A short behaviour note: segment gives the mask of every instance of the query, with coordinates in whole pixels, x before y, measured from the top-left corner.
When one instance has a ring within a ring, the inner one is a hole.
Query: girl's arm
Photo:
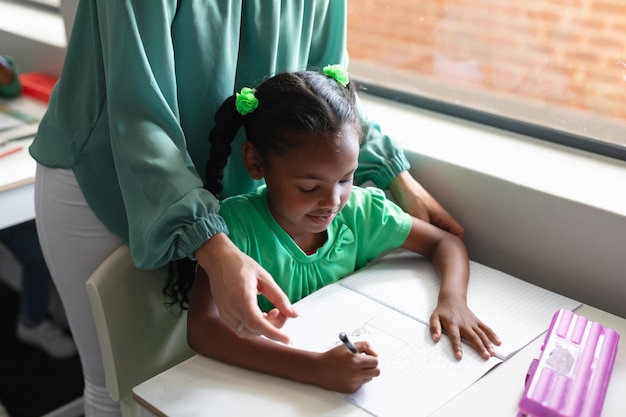
[[[188,342],[191,348],[198,353],[211,358],[245,368],[340,392],[354,392],[367,382],[379,375],[378,360],[375,354],[366,342],[355,343],[361,354],[353,354],[345,346],[341,345],[322,353],[300,350],[259,337],[251,338],[240,338],[220,317],[211,295],[208,277],[200,268],[194,280],[190,296],[188,316]]]
[[[447,232],[419,219],[413,218],[410,232],[402,247],[418,253],[431,259],[438,274],[441,278],[441,285],[438,300],[438,304],[430,318],[430,329],[434,341],[439,341],[443,328],[447,332],[457,359],[462,359],[462,338],[466,339],[486,360],[495,354],[491,342],[499,346],[501,342],[495,332],[476,317],[467,305],[467,291],[469,276],[469,261],[465,246],[459,238]]]

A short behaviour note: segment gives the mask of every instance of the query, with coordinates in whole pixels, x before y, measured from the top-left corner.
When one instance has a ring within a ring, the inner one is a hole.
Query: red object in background
[[[44,73],[37,72],[21,73],[19,77],[22,85],[22,94],[27,95],[47,103],[49,102],[50,94],[57,80],[58,79]]]

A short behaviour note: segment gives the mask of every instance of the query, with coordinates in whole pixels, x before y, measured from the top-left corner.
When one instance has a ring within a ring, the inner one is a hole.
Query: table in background
[[[337,416],[359,417],[371,415],[348,402],[335,393],[311,386],[235,367],[200,356],[195,356],[135,387],[132,395],[141,406],[145,416],[207,416],[271,415],[275,417],[320,416],[332,417]],[[462,415],[480,415],[484,417],[515,417],[518,410],[517,406],[523,392],[525,377],[532,359],[539,357],[543,334],[510,358],[489,372],[429,417],[454,417]],[[626,348],[622,339],[618,352],[602,413],[603,417],[622,416],[624,411],[623,395],[626,390]],[[575,312],[614,330],[626,336],[626,319],[584,305]]]
[[[20,149],[19,152],[0,157],[0,230],[35,218],[34,201],[34,186],[36,163],[28,152],[28,147],[32,141],[37,130],[39,121],[47,109],[47,104],[27,96],[23,96],[13,99],[0,99],[0,155],[15,149]],[[5,141],[18,139],[18,140],[5,143]]]
[[[35,179],[36,163],[28,152],[28,147],[32,141],[32,135],[28,138],[24,139],[0,147],[0,153],[6,152],[16,148],[20,150],[7,156],[0,158],[0,230],[35,218],[34,200],[34,183]]]

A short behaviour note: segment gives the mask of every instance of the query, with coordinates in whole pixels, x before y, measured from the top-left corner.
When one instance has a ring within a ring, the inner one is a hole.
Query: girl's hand
[[[199,264],[209,277],[211,292],[221,318],[230,328],[235,330],[238,336],[247,338],[263,335],[271,339],[285,343],[289,343],[289,338],[275,327],[271,321],[266,319],[258,306],[257,297],[259,293],[264,294],[285,317],[298,317],[296,313],[288,299],[269,273],[250,257],[239,250],[224,233],[217,233],[193,253]]]
[[[373,350],[367,342],[354,342],[359,353],[355,354],[351,352],[344,346],[340,345],[320,354],[319,359],[320,366],[316,367],[316,374],[314,377],[315,384],[323,388],[338,392],[347,393],[351,393],[357,390],[364,384],[370,381],[381,373],[378,367],[377,353]]]
[[[466,339],[484,359],[488,359],[496,354],[491,343],[498,345],[502,344],[495,332],[476,317],[463,300],[451,298],[440,298],[439,302],[430,319],[430,329],[433,340],[437,342],[441,339],[442,329],[445,329],[452,345],[455,356],[458,360],[462,359],[462,338]]]

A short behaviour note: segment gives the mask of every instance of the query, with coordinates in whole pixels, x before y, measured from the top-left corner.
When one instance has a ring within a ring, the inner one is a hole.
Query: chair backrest
[[[165,282],[165,272],[159,271],[139,270],[134,266],[128,246],[123,245],[109,256],[87,281],[86,286],[96,326],[103,359],[107,390],[114,400],[119,400],[124,417],[138,416],[140,412],[139,405],[132,400],[132,389],[140,383],[184,360],[193,355],[193,351],[188,347],[186,336],[186,312],[178,315],[171,312],[165,304],[166,298],[161,291]]]

